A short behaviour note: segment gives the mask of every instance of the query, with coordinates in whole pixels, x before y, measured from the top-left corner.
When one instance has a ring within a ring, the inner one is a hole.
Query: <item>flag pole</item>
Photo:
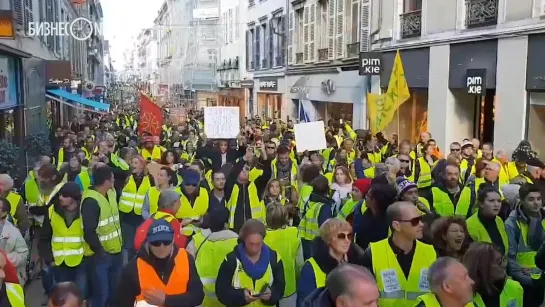
[[[397,114],[397,132],[398,140],[400,137],[400,114],[399,95],[400,91],[399,76],[399,69],[396,69],[396,84],[398,96],[397,99],[399,101],[396,101],[397,106],[396,110]],[[398,49],[396,57],[397,56],[401,57],[400,56],[399,51]]]

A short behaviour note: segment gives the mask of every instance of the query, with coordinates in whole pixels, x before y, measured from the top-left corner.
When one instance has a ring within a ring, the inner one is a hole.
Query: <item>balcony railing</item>
[[[493,25],[497,25],[498,7],[499,0],[466,0],[466,27],[469,28],[481,27]]]
[[[421,35],[421,10],[417,10],[411,12],[405,13],[400,15],[401,33],[401,39],[406,38],[417,37]]]
[[[323,49],[318,49],[318,61],[327,61],[328,59],[328,48],[321,48]]]
[[[302,64],[303,62],[303,52],[300,52],[296,53],[296,59],[295,63],[298,64]]]
[[[275,57],[275,65],[273,66],[278,67],[284,66],[284,56],[282,55],[280,55]]]
[[[355,58],[359,57],[359,50],[360,46],[359,42],[355,42],[357,43],[347,44],[347,58]]]

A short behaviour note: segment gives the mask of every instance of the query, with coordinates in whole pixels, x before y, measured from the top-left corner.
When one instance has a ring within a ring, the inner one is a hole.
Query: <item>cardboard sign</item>
[[[162,168],[166,166],[158,163],[152,162],[150,164],[149,162],[147,166],[149,174],[153,176],[154,179],[157,183],[157,178],[161,169]]]
[[[315,122],[300,123],[294,125],[294,132],[296,144],[297,152],[312,151],[319,150],[327,148],[324,130],[324,121],[313,121]]]
[[[208,139],[228,139],[235,138],[238,136],[240,129],[239,107],[204,107],[204,132]]]

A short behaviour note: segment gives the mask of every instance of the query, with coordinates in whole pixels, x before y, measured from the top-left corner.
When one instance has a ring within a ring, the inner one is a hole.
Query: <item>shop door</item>
[[[489,142],[493,143],[494,139],[495,106],[495,89],[488,89],[485,96],[480,96],[476,97],[476,101],[475,106],[476,107],[475,114],[476,116],[474,124],[474,136],[482,142],[480,143]]]

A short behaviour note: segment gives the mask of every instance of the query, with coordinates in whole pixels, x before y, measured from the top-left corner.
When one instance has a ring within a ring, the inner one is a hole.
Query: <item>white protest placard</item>
[[[319,150],[327,148],[324,130],[324,121],[316,121],[314,122],[300,123],[294,125],[294,130],[297,152],[312,151]]]
[[[225,139],[236,138],[240,131],[240,126],[239,107],[204,107],[204,132],[207,138],[212,139],[216,138],[221,139]]]

